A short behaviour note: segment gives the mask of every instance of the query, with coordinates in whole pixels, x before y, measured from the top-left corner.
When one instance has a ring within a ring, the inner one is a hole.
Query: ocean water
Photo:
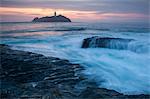
[[[35,23],[25,22],[19,23],[1,23],[0,43],[5,44],[12,45],[13,49],[29,51],[42,54],[46,56],[52,56],[61,58],[66,59],[73,63],[77,63],[85,67],[85,69],[82,73],[90,79],[96,81],[99,86],[103,88],[112,89],[125,94],[150,94],[150,35],[149,28],[148,24],[126,23],[67,23]],[[122,50],[117,49],[105,48],[89,48],[85,49],[81,48],[82,43],[83,39],[94,36],[105,37],[121,38],[126,39],[133,39],[133,41],[126,43],[122,43],[114,41],[110,43],[110,46],[122,46],[127,45],[127,48]]]

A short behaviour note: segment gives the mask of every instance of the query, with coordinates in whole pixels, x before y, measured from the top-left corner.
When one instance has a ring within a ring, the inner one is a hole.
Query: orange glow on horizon
[[[77,11],[69,10],[59,9],[55,9],[45,8],[47,9],[39,8],[12,8],[0,7],[0,13],[3,15],[11,15],[9,16],[16,14],[21,14],[26,16],[39,17],[46,16],[50,16],[54,15],[54,12],[57,11],[57,14],[61,14],[66,16],[72,19],[84,19],[86,17],[88,19],[90,19],[95,18],[92,20],[101,19],[101,16],[96,16],[98,15],[94,14],[96,12],[88,11]]]
[[[127,18],[138,18],[145,17],[144,15],[132,13],[108,13],[110,12],[106,13],[98,13],[94,11],[79,11],[73,10],[59,9],[43,8],[16,8],[4,7],[0,7],[0,15],[10,15],[8,16],[15,15],[20,15],[34,17],[32,18],[37,17],[50,16],[54,15],[54,12],[57,11],[57,14],[61,14],[70,18],[74,20],[74,19],[78,20],[78,19],[82,20],[86,19],[87,20],[98,20],[109,19],[111,17]]]

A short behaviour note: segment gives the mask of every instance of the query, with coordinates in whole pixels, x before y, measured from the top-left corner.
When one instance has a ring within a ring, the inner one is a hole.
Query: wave
[[[0,35],[4,35],[3,36],[0,43],[4,44],[13,45],[13,48],[19,50],[23,50],[32,52],[42,54],[46,56],[53,56],[68,60],[71,62],[80,64],[84,66],[86,70],[82,72],[87,76],[87,78],[91,79],[96,81],[98,85],[102,88],[102,87],[115,90],[122,93],[127,94],[150,94],[150,89],[148,89],[150,86],[150,75],[149,71],[150,50],[149,33],[144,33],[141,24],[137,29],[137,31],[129,31],[132,30],[136,30],[132,28],[127,28],[122,31],[121,32],[120,27],[116,26],[113,24],[110,26],[104,26],[101,24],[94,25],[85,23],[86,24],[57,24],[43,23],[35,24],[12,24],[8,25],[6,24],[2,30]],[[90,43],[86,49],[81,47],[83,40],[87,38],[92,38],[90,37],[94,37],[93,39],[89,39]],[[102,40],[104,47],[100,47],[96,45],[97,39],[99,38],[104,38],[98,41],[100,42]],[[142,33],[137,33],[140,28]],[[121,26],[128,26],[126,25],[118,25]],[[110,31],[106,30],[110,28]],[[50,34],[53,33],[53,35]]]
[[[149,33],[150,29],[148,28],[143,28],[139,29],[120,29],[116,32],[125,32],[138,33]]]
[[[70,28],[66,28],[53,30],[56,31],[82,31],[87,29],[85,28],[81,28],[83,27],[79,28],[75,27],[76,28],[72,27]]]
[[[84,48],[107,48],[112,49],[125,50],[129,50],[135,52],[141,53],[145,53],[149,52],[149,48],[148,44],[149,46],[150,44],[148,43],[145,44],[140,42],[133,39],[116,38],[104,37],[100,37],[96,36],[96,37],[87,38],[83,40],[83,43],[81,47]]]
[[[1,31],[2,34],[11,33],[21,33],[34,32],[40,32],[53,31],[57,31],[55,32],[59,31],[63,31],[61,32],[66,31],[82,31],[87,29],[85,28],[61,28],[63,29],[59,28],[61,29],[54,28],[50,28],[52,29],[45,28],[47,29],[43,29],[29,30],[30,29],[17,30],[5,31]]]
[[[6,31],[2,31],[0,32],[5,34],[8,33],[20,33],[33,32],[38,32],[51,31],[47,29],[48,30],[44,29],[32,30],[26,29],[22,29],[24,30],[14,30]]]
[[[126,39],[118,38],[114,38],[104,37],[106,38],[102,37],[96,37],[98,36],[95,37],[84,39],[82,46],[82,48],[94,48],[99,47],[103,48],[118,49],[127,49],[128,45],[128,43],[132,41],[132,39]]]

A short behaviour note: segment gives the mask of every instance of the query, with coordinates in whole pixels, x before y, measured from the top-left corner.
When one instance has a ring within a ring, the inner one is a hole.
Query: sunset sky
[[[54,11],[57,11],[57,14],[62,14],[65,16],[69,17],[72,21],[77,22],[82,22],[80,21],[87,22],[92,22],[96,21],[105,22],[148,22],[149,18],[149,0],[1,0],[0,14],[1,18],[0,17],[0,21],[7,22],[26,21],[30,21],[35,17],[49,16],[53,15]]]

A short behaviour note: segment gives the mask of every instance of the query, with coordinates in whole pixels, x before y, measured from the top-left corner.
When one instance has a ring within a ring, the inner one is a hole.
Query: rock
[[[1,88],[0,92],[2,99],[25,99],[23,98],[30,99],[62,99],[99,99],[103,98],[108,99],[148,99],[150,95],[124,95],[113,90],[109,90],[104,88],[99,88],[95,82],[94,81],[90,81],[80,72],[84,69],[78,64],[73,64],[66,60],[53,57],[46,57],[42,55],[30,52],[21,51],[15,50],[10,49],[10,47],[6,45],[2,44],[3,45],[0,44],[1,55],[0,76]],[[82,86],[82,91],[81,89]]]
[[[29,52],[14,50],[10,49],[9,46],[2,44],[1,46],[0,44],[1,56],[1,62],[0,75],[0,79],[2,87],[1,87],[3,91],[1,92],[0,90],[0,92],[4,98],[15,96],[13,97],[35,97],[34,93],[45,97],[51,93],[51,97],[54,97],[51,99],[55,99],[56,97],[60,97],[61,93],[62,93],[60,89],[58,87],[59,84],[63,84],[64,86],[68,86],[69,90],[72,90],[73,86],[78,83],[81,79],[80,80],[80,76],[75,73],[84,70],[82,69],[84,68],[77,64],[73,64],[66,60],[61,59],[53,57],[46,57],[42,55]],[[68,93],[67,96],[72,97],[71,94],[68,96]],[[63,96],[65,96],[65,93],[63,93]],[[8,93],[8,89],[10,93]],[[15,92],[13,91],[16,90]]]
[[[128,44],[134,39],[130,39],[116,38],[104,37],[100,37],[97,36],[93,37],[84,39],[81,47],[84,48],[103,48],[118,49],[128,49]]]
[[[85,99],[100,99],[98,98],[102,99],[100,98],[105,99],[107,99],[114,98],[114,99],[118,97],[119,98],[123,95],[115,91],[111,90],[101,89],[103,88],[99,89],[101,88],[89,87],[88,87],[80,94],[80,98],[81,97]]]
[[[32,22],[70,22],[72,21],[68,18],[64,16],[60,15],[56,16],[44,17],[39,18],[37,17],[32,20]]]

